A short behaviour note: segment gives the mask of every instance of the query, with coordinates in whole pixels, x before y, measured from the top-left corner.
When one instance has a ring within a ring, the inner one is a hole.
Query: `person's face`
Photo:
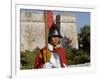
[[[54,46],[58,45],[60,42],[60,37],[56,36],[52,37],[51,38],[51,44]]]

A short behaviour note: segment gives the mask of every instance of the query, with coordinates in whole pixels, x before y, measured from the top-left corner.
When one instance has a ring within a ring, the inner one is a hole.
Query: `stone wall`
[[[35,13],[34,11],[34,13],[30,11],[31,12],[21,12],[21,21],[20,19],[21,23],[20,26],[21,24],[21,51],[28,50],[33,50],[38,47],[39,48],[43,48],[45,45],[45,31],[44,22],[43,13],[39,14],[40,13]]]

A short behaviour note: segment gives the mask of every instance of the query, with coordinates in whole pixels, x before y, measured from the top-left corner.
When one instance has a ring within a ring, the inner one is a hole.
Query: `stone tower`
[[[61,35],[65,38],[70,41],[70,46],[71,48],[75,48],[78,49],[78,44],[77,31],[76,21],[76,17],[74,12],[61,12],[60,16],[60,20],[57,22],[60,22],[60,29]],[[67,44],[68,44],[68,43],[67,42]]]

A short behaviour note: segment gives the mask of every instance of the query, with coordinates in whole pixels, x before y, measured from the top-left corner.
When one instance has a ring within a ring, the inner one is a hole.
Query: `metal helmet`
[[[61,37],[60,32],[56,24],[53,23],[49,31],[49,33],[48,38],[55,37],[53,36],[57,36],[61,38],[62,38],[62,35]]]

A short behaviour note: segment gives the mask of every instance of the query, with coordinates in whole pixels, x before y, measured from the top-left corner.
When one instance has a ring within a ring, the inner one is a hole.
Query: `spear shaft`
[[[47,15],[48,17],[47,12],[47,10],[44,10],[44,17],[45,29],[45,38],[46,50],[46,55],[45,64],[48,60],[48,55],[47,57],[48,49],[48,22],[47,24],[48,20]]]

